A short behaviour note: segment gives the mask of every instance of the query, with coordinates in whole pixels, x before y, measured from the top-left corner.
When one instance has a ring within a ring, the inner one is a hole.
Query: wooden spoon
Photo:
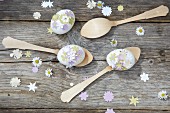
[[[82,82],[67,90],[63,92],[62,92],[61,96],[61,100],[64,102],[70,102],[75,96],[81,92],[89,85],[104,74],[108,72],[113,70],[112,67],[108,66],[107,67],[97,74],[86,80]],[[137,62],[139,58],[141,52],[140,48],[136,47],[127,47],[129,48],[124,48],[126,49],[130,51],[131,51],[135,58],[136,63]]]
[[[109,21],[108,19],[102,18],[96,18],[89,21],[82,27],[81,31],[81,35],[88,38],[98,38],[104,35],[110,31],[111,27],[126,23],[139,20],[152,18],[162,16],[166,16],[168,14],[169,10],[167,6],[164,6],[162,5],[156,8],[145,12],[136,16],[126,19],[118,21]]]
[[[3,44],[5,48],[12,48],[25,49],[34,50],[46,52],[51,53],[53,53],[57,55],[59,51],[59,49],[55,49],[47,48],[35,45],[22,41],[9,37],[5,38],[4,38],[2,42],[2,44]],[[85,56],[84,60],[79,64],[75,66],[77,67],[81,67],[84,66],[88,64],[93,60],[93,56],[92,55],[87,49],[83,48],[85,52]]]

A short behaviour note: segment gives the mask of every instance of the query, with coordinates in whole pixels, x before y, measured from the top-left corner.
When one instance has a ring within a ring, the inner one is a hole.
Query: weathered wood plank
[[[49,23],[47,22],[0,22],[0,42],[2,41],[2,39],[8,36],[14,37],[14,38],[18,39],[42,46],[52,48],[60,48],[66,45],[71,44],[76,44],[81,46],[87,49],[93,54],[94,58],[94,60],[105,60],[106,55],[111,51],[114,49],[110,44],[111,39],[114,38],[118,41],[118,45],[117,48],[123,48],[131,46],[137,46],[141,48],[142,50],[142,57],[146,58],[147,59],[155,59],[157,63],[158,62],[162,60],[163,61],[170,61],[170,48],[169,44],[170,40],[170,36],[169,31],[170,27],[170,23],[136,23],[123,25],[112,29],[107,35],[98,39],[92,39],[94,40],[87,39],[83,37],[79,34],[79,32],[81,28],[84,23],[78,22],[70,32],[64,35],[48,34],[46,29],[49,25]],[[0,62],[9,62],[26,61],[30,61],[33,59],[31,58],[27,58],[23,57],[23,58],[18,60],[14,60],[14,59],[9,57],[10,52],[12,52],[12,48],[11,50],[5,49],[1,43],[0,43]],[[56,61],[56,57],[54,54],[39,52],[32,51],[32,57],[39,56],[41,56],[44,61]],[[135,29],[139,26],[143,26],[145,30],[145,35],[140,37],[135,34]]]
[[[76,16],[77,21],[86,21],[95,17],[102,17],[102,14],[100,9],[96,8],[92,10],[88,9],[86,5],[87,1],[88,0],[65,0],[64,2],[61,0],[52,0],[50,1],[54,1],[54,7],[50,9],[49,8],[45,9],[41,7],[41,4],[42,0],[21,0],[23,1],[17,0],[5,0],[0,2],[0,20],[34,20],[33,16],[32,16],[34,12],[40,12],[42,16],[40,20],[37,21],[50,21],[51,18],[53,14],[62,9],[69,9],[73,10]],[[166,5],[170,8],[170,4],[169,0],[154,0],[154,2],[151,2],[147,0],[129,0],[131,1],[123,0],[104,0],[105,4],[111,6],[113,10],[113,12],[109,19],[114,20],[124,19],[138,14],[151,9],[159,6],[160,5]],[[170,15],[169,13],[167,17],[158,18],[154,19],[146,20],[145,21],[149,22],[154,21],[158,22],[159,21],[165,22],[170,22]],[[120,4],[124,6],[124,11],[122,12],[117,11],[117,6],[120,5]]]
[[[110,72],[106,74],[90,85],[86,90],[89,95],[88,100],[84,102],[77,96],[72,102],[68,104],[61,102],[60,97],[61,92],[71,87],[68,85],[72,82],[76,84],[82,81],[84,77],[88,77],[92,76],[103,69],[107,65],[105,61],[95,61],[89,65],[83,68],[77,68],[67,69],[59,63],[50,63],[52,62],[45,63],[41,66],[39,72],[35,74],[30,71],[32,67],[31,63],[0,63],[0,104],[1,108],[60,108],[95,109],[103,109],[110,108],[123,110],[126,109],[140,109],[165,110],[170,110],[169,106],[170,106],[169,100],[165,101],[159,100],[157,96],[158,92],[163,89],[170,93],[170,88],[169,84],[170,76],[169,69],[170,71],[170,63],[164,62],[157,63],[153,65],[149,65],[147,61],[143,59],[139,59],[141,60],[133,68],[128,71],[120,72]],[[114,93],[115,99],[110,103],[104,102],[103,96],[105,91],[110,90]],[[17,88],[12,88],[9,83],[12,77],[19,77],[22,82],[21,86]],[[140,103],[135,108],[133,105],[129,105],[129,98],[133,95],[139,97]],[[31,82],[37,82],[38,90],[37,88],[36,93],[29,92],[27,86]],[[51,67],[54,71],[54,76],[51,78],[46,77],[44,74],[45,69]],[[143,72],[148,73],[150,80],[145,83],[141,81],[139,75]]]
[[[44,113],[50,113],[48,112],[53,113],[103,113],[107,110],[98,110],[100,109],[94,110],[84,110],[70,109],[66,110],[68,109],[2,109],[1,111],[0,109],[0,113],[26,113],[24,112],[29,113],[41,113],[39,112]],[[157,113],[170,113],[170,111],[161,111],[153,110],[155,111],[149,110],[115,110],[114,109],[115,113],[154,113],[152,112]]]

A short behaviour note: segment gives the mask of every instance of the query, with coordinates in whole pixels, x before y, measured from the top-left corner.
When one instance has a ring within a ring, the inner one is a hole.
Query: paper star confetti
[[[36,67],[37,67],[41,66],[42,62],[42,61],[39,57],[35,57],[34,59],[33,57],[32,64]]]
[[[112,110],[114,109],[106,109],[108,110],[104,113],[116,113]]]
[[[86,101],[88,96],[87,92],[81,92],[81,94],[79,96],[81,100],[85,100]]]
[[[111,102],[112,101],[114,97],[112,92],[111,91],[107,91],[105,92],[103,97],[106,102]]]
[[[74,83],[70,83],[71,88],[73,85],[74,87]]]
[[[117,45],[117,40],[113,39],[112,39],[110,43],[111,43],[112,47],[116,47]]]
[[[14,57],[16,59],[20,59],[22,56],[22,51],[21,51],[18,49],[12,51],[14,52],[10,54],[10,57]]]
[[[20,85],[21,82],[20,79],[19,79],[16,77],[15,77],[11,79],[10,83],[12,87],[16,87]]]
[[[31,57],[31,55],[32,55],[30,51],[26,51],[25,56],[27,57]]]
[[[40,19],[41,15],[40,12],[34,12],[33,15],[34,19]]]
[[[48,1],[42,1],[41,6],[44,8],[50,7],[49,8],[53,7],[53,2],[51,2],[50,0]]]
[[[48,77],[52,77],[50,76],[54,73],[52,73],[52,69],[48,68],[49,69],[45,70],[45,75]]]
[[[158,94],[158,98],[162,100],[167,100],[168,98],[168,93],[164,90],[160,91]]]
[[[33,67],[32,70],[33,73],[37,73],[39,69],[37,68],[39,67]]]
[[[140,75],[142,81],[143,80],[145,83],[148,79],[149,80],[148,74],[147,74],[143,72],[144,73]]]
[[[136,107],[137,103],[139,103],[138,98],[134,98],[134,96],[131,97],[133,98],[129,98],[130,102],[130,106],[132,104],[134,104]]]
[[[117,7],[118,11],[123,11],[124,7],[121,5],[120,5]]]
[[[36,88],[37,89],[36,85],[36,81],[35,83],[29,83],[31,84],[26,87],[29,87],[29,91],[31,91],[35,92]]]
[[[104,4],[104,2],[100,1],[97,1],[97,8],[102,9],[102,8]]]
[[[92,0],[88,0],[87,4],[86,4],[89,9],[92,9],[96,7],[96,2],[95,2]]]
[[[112,11],[111,7],[107,6],[106,6],[102,8],[102,12],[104,16],[110,16],[112,12]]]
[[[48,33],[52,34],[53,32],[54,31],[50,28],[47,28],[48,32]]]
[[[136,29],[136,33],[139,37],[140,36],[144,35],[145,31],[143,28],[144,27],[139,27]]]

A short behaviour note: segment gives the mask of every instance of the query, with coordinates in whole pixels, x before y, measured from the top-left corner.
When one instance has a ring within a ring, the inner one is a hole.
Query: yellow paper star
[[[26,57],[31,57],[31,55],[32,55],[30,51],[26,51],[26,54],[25,52]]]
[[[53,32],[54,31],[50,28],[52,27],[48,28],[47,27],[48,33],[52,34]]]
[[[135,98],[134,99],[133,95],[131,99],[129,97],[130,102],[131,100],[130,104],[130,105],[133,104],[136,106],[137,103],[139,103],[138,98],[139,97]]]
[[[117,11],[123,11],[124,7],[121,5],[119,5],[117,9],[119,10]]]

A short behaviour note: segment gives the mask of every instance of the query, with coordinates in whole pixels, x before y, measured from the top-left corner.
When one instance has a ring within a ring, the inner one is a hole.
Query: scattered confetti
[[[116,47],[117,45],[117,40],[113,39],[112,38],[111,42],[110,42],[113,47]]]
[[[81,100],[85,100],[86,101],[88,96],[87,92],[81,92],[81,94],[79,96]]]
[[[162,100],[167,100],[168,98],[168,93],[164,90],[160,91],[158,94],[158,98]]]
[[[50,0],[48,1],[42,1],[41,6],[44,8],[50,7],[49,8],[53,7],[53,2],[51,2]]]
[[[104,2],[100,1],[98,1],[97,4],[97,8],[102,9],[104,5]]]
[[[37,88],[36,85],[36,81],[35,83],[29,83],[31,84],[26,87],[29,87],[29,91],[31,91],[31,89],[34,93]]]
[[[49,69],[45,70],[45,74],[48,78],[49,77],[54,73],[52,73],[52,69],[48,68]]]
[[[95,2],[92,0],[88,0],[87,4],[86,4],[89,9],[92,9],[96,7],[96,2]]]
[[[110,16],[112,12],[112,11],[111,7],[107,6],[106,6],[102,8],[102,12],[104,16]]]
[[[40,19],[41,15],[39,12],[34,12],[33,15],[34,19]]]
[[[25,56],[27,57],[31,57],[31,55],[32,55],[30,51],[26,51]]]
[[[121,5],[120,5],[117,7],[118,11],[123,11],[124,9],[125,8]]]
[[[74,86],[74,83],[70,83],[70,86]]]
[[[116,113],[112,110],[114,109],[106,109],[108,110],[104,113]]]
[[[50,28],[52,27],[48,28],[47,27],[48,33],[52,34],[53,32],[54,31]]]
[[[10,54],[10,57],[15,57],[13,58],[18,59],[22,57],[22,51],[21,51],[18,49],[12,51],[14,52]]]
[[[140,75],[142,81],[143,80],[145,83],[147,79],[148,81],[149,79],[148,74],[147,74],[143,72],[144,73]]]
[[[140,36],[144,35],[145,31],[143,28],[144,27],[139,27],[136,29],[136,33],[139,37]]]
[[[11,79],[10,83],[12,87],[16,87],[20,85],[21,82],[20,79],[19,79],[16,77],[15,77]]]
[[[107,91],[105,92],[103,97],[106,102],[111,102],[112,101],[114,97],[112,92],[111,91]]]
[[[35,57],[34,59],[33,57],[32,64],[36,67],[37,67],[41,66],[42,62],[42,61],[39,57]]]
[[[132,96],[131,100],[129,97],[130,103],[130,105],[133,104],[136,106],[137,103],[139,103],[138,98],[134,98],[134,96]]]
[[[32,70],[33,73],[37,73],[38,71],[38,67],[33,67]]]

